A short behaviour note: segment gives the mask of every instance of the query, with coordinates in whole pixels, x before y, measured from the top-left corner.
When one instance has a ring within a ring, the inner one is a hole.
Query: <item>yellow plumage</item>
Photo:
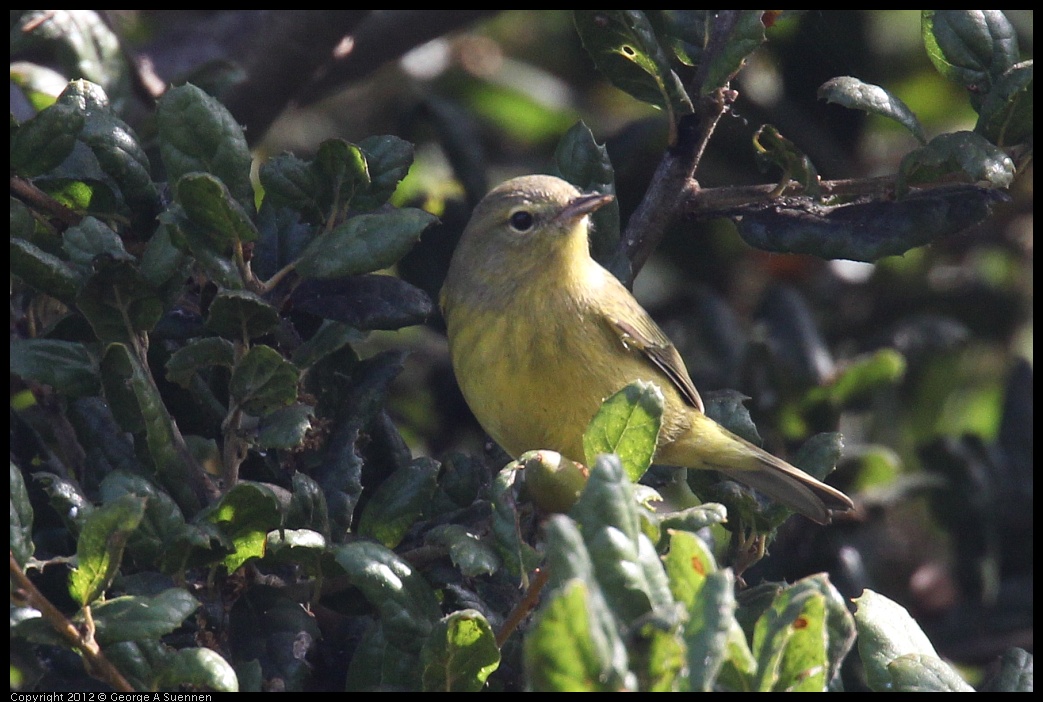
[[[715,469],[752,486],[818,522],[829,522],[829,510],[849,510],[853,504],[845,495],[724,429],[704,414],[702,402],[678,353],[663,332],[620,281],[591,258],[588,247],[589,213],[611,200],[611,196],[583,195],[567,182],[548,176],[529,176],[510,180],[490,192],[476,208],[456,250],[441,295],[454,371],[468,404],[488,434],[514,457],[530,449],[553,449],[574,460],[584,460],[582,435],[603,400],[636,379],[654,382],[662,391],[665,402],[656,461],[667,465]]]

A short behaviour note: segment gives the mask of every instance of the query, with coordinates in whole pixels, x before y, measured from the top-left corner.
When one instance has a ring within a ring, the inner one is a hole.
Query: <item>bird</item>
[[[820,524],[830,523],[831,512],[853,509],[850,497],[724,428],[705,414],[705,406],[675,346],[624,285],[591,257],[589,249],[590,215],[613,199],[613,195],[585,194],[567,181],[546,174],[512,178],[490,191],[475,208],[453,254],[439,300],[446,326],[451,364],[465,400],[485,432],[514,458],[531,449],[551,449],[574,461],[584,462],[583,433],[604,400],[636,379],[654,383],[663,394],[664,406],[654,462],[691,469],[712,469],[753,488]]]

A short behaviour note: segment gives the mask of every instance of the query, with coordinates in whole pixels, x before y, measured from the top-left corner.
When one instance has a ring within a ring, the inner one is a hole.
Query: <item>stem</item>
[[[42,616],[63,639],[83,656],[87,673],[123,692],[134,692],[134,689],[122,674],[105,656],[93,638],[93,624],[89,628],[89,638],[84,638],[75,625],[46,598],[26,575],[11,552],[10,559],[11,580],[15,587],[12,592],[12,598],[17,594],[26,604],[40,611]],[[85,614],[89,617],[88,608],[84,607]]]
[[[549,580],[549,571],[545,568],[537,569],[531,586],[523,598],[510,612],[503,626],[496,636],[496,643],[498,648],[502,648],[505,643],[535,606],[541,592]]]

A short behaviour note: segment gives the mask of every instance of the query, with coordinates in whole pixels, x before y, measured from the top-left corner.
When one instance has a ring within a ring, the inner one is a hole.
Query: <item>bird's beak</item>
[[[555,219],[562,222],[570,222],[575,221],[593,212],[612,201],[615,195],[591,194],[589,195],[583,195],[573,200],[559,213]]]

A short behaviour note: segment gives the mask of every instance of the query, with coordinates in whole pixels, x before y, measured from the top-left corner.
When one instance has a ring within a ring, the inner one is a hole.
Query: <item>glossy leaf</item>
[[[906,127],[917,139],[922,144],[926,144],[927,140],[924,130],[916,116],[902,100],[880,86],[869,84],[850,76],[833,77],[821,85],[817,92],[818,98],[847,107],[890,118]]]
[[[439,692],[477,692],[483,688],[488,677],[499,665],[500,655],[491,626],[481,613],[474,610],[465,609],[456,611],[439,621],[432,630],[421,653],[422,678],[424,691]]]
[[[10,460],[9,465],[10,478],[9,483],[10,505],[9,543],[12,556],[19,565],[24,568],[25,563],[33,556],[35,549],[32,538],[34,514],[20,469],[16,466],[14,462]]]
[[[81,283],[81,276],[58,257],[41,249],[35,245],[22,239],[10,238],[10,273],[37,290],[64,302],[71,303]]]
[[[909,153],[903,158],[899,168],[899,190],[903,191],[910,185],[923,182],[933,182],[954,174],[971,183],[987,183],[990,187],[1001,188],[1009,187],[1014,177],[1014,165],[1012,159],[1003,151],[973,132],[962,131],[939,135],[925,146]]]
[[[92,512],[85,521],[77,542],[77,565],[70,574],[69,593],[81,607],[91,604],[109,588],[118,571],[128,539],[144,515],[145,500],[133,495],[127,495]]]
[[[222,182],[245,212],[254,212],[254,195],[250,177],[251,159],[250,152],[241,128],[234,118],[222,104],[194,85],[187,84],[167,90],[157,103],[157,122],[161,157],[170,183],[178,183],[184,175],[195,172],[209,173]]]
[[[219,293],[213,300],[209,308],[206,325],[209,330],[231,340],[244,342],[266,334],[274,330],[280,321],[278,311],[269,303],[255,294],[244,290],[227,290]]]
[[[193,379],[199,370],[213,366],[223,366],[231,369],[235,362],[235,350],[232,342],[214,337],[193,340],[170,355],[165,367],[167,379],[180,385],[186,389],[191,389]]]
[[[10,169],[15,174],[30,178],[44,174],[59,166],[70,154],[84,125],[85,119],[83,113],[71,106],[58,104],[44,110],[12,131],[10,147]]]
[[[300,373],[297,368],[274,349],[263,344],[251,348],[239,361],[233,369],[229,387],[232,398],[246,413],[257,416],[288,405],[297,399],[297,385]]]
[[[305,250],[298,261],[297,270],[305,278],[333,278],[372,272],[388,267],[407,253],[420,235],[436,219],[431,215],[418,209],[406,208],[381,214],[361,215],[351,218],[331,231],[319,235]]]
[[[379,485],[360,516],[358,527],[359,534],[373,539],[390,549],[398,545],[409,528],[420,519],[436,488],[438,464],[430,459],[416,459],[409,465],[395,471]]]
[[[636,482],[648,468],[654,456],[660,428],[664,402],[662,393],[654,383],[636,380],[604,401],[592,420],[583,438],[585,456],[588,464],[592,466],[599,454],[614,453],[620,457],[628,478]]]
[[[10,371],[26,379],[49,385],[66,396],[73,398],[97,394],[100,388],[98,361],[83,344],[49,339],[13,339],[10,346]]]
[[[170,633],[182,626],[186,619],[200,606],[199,602],[186,591],[179,588],[170,588],[152,596],[125,596],[109,599],[92,607],[92,615],[96,628],[96,637],[101,646],[123,641],[135,641],[147,639],[157,639]]]
[[[177,181],[177,200],[182,206],[189,219],[207,236],[213,238],[213,249],[220,250],[235,242],[251,242],[256,240],[258,236],[257,230],[251,219],[249,211],[236,201],[224,183],[213,175],[195,172],[186,174]]]

